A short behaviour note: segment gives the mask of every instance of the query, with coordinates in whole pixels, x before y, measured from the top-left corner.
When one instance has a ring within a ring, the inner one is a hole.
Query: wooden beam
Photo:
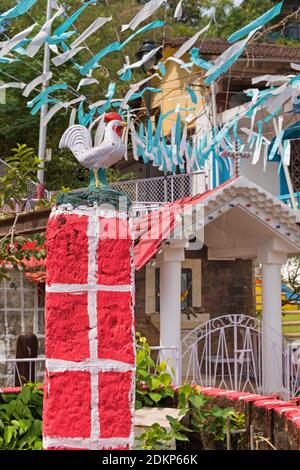
[[[16,225],[15,235],[28,235],[36,233],[40,233],[45,231],[50,213],[52,208],[48,208],[42,210],[19,214],[18,219]],[[11,229],[14,223],[15,219],[15,215],[4,219],[0,219],[0,237],[5,236]]]

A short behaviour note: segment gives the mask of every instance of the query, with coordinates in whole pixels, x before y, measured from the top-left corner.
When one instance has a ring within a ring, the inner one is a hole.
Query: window
[[[182,310],[191,307],[197,308],[202,306],[202,288],[201,284],[202,272],[202,266],[201,259],[187,259],[182,262],[182,280],[181,284],[182,302]],[[159,290],[160,286],[159,279],[159,262],[154,266],[147,265],[146,270],[145,312],[148,316],[159,312],[160,303],[159,300]]]
[[[181,272],[181,310],[184,310],[189,307],[193,307],[192,296],[192,268],[183,268]],[[160,269],[156,267],[155,272],[155,308],[156,312],[160,312]]]

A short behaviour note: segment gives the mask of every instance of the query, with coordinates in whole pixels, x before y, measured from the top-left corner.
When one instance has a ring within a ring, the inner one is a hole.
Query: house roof
[[[286,241],[299,252],[300,246],[300,228],[298,224],[300,220],[300,213],[290,208],[277,198],[243,176],[236,178],[232,178],[217,188],[195,196],[181,199],[166,205],[161,209],[134,221],[135,236],[138,241],[135,247],[135,266],[138,271],[159,251],[166,240],[171,238],[177,223],[181,222],[181,218],[189,208],[199,205],[204,207],[204,226],[217,219],[220,214],[239,206],[250,213]],[[258,211],[262,213],[257,215]]]
[[[271,59],[300,60],[300,47],[293,47],[269,43],[260,43],[262,44],[249,45],[246,50],[241,56],[248,57]],[[226,39],[222,38],[201,40],[201,37],[196,44],[200,49],[200,54],[205,55],[219,55],[225,51],[230,46]],[[165,45],[175,48],[179,47],[189,38],[185,37],[179,37],[175,38],[169,38],[165,40]]]

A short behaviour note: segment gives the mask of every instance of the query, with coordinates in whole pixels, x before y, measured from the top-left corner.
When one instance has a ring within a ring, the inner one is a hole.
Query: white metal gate
[[[263,393],[262,328],[262,322],[257,318],[244,315],[227,315],[212,319],[199,326],[188,334],[182,341],[182,359],[183,381],[196,384],[239,391],[247,391],[257,393]],[[300,394],[300,343],[288,343],[282,338],[282,365],[283,373],[281,394],[286,399]],[[265,333],[271,341],[278,335],[272,330]],[[274,348],[278,347],[278,341],[274,341]]]

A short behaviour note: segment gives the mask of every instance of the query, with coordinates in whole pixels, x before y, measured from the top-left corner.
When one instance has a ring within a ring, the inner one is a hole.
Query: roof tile
[[[260,44],[251,45],[247,47],[247,52],[242,54],[244,56],[258,58],[276,59],[295,60],[300,60],[300,47],[294,47],[269,43],[262,43]],[[230,45],[225,38],[219,38],[217,39],[213,39],[199,40],[196,44],[200,49],[200,54],[207,55],[219,55],[229,48]],[[170,38],[165,40],[165,45],[176,48],[180,47],[188,38],[186,37],[180,37],[176,38]]]

